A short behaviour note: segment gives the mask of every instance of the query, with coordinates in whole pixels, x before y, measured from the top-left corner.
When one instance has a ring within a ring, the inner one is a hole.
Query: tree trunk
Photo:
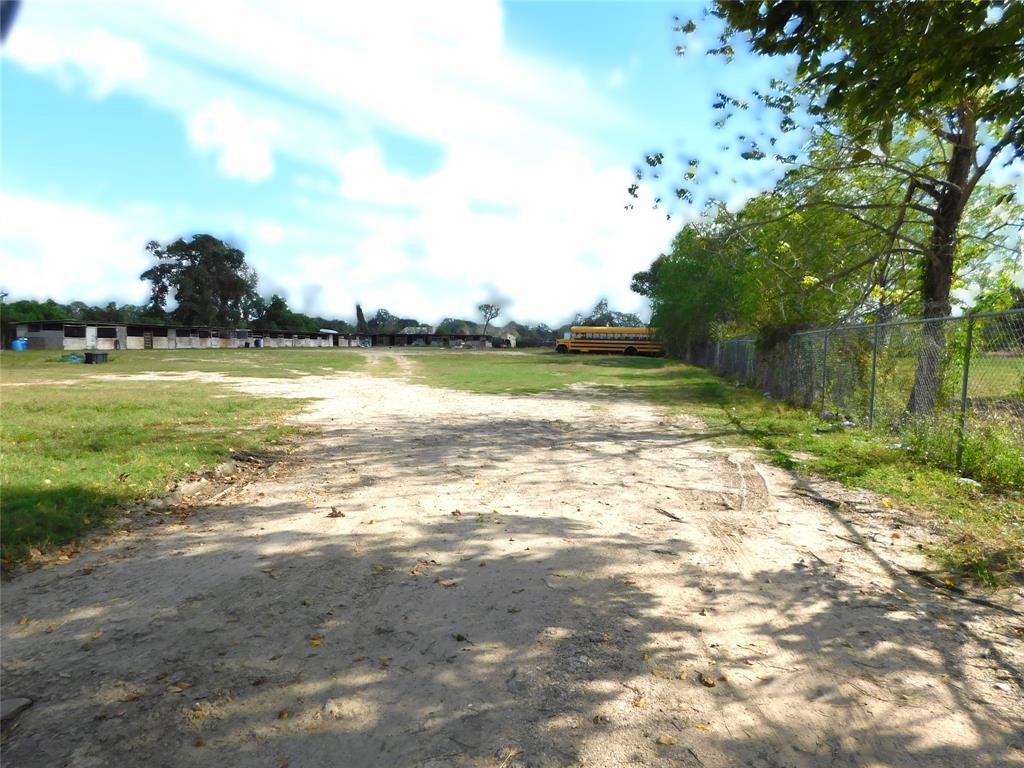
[[[914,383],[907,410],[910,415],[924,415],[932,412],[937,404],[943,375],[942,366],[947,334],[947,324],[938,319],[948,317],[951,312],[950,295],[955,269],[955,259],[958,231],[968,197],[967,185],[977,152],[975,119],[969,107],[963,106],[958,110],[959,129],[948,162],[945,182],[942,186],[932,219],[932,229],[927,252],[924,259],[922,288],[924,325],[922,331]]]

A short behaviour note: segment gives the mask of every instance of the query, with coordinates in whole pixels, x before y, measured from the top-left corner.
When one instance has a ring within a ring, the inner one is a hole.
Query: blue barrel
[[[254,339],[254,346],[257,348],[262,348],[263,346],[263,339],[259,338],[255,338],[257,339]]]
[[[28,339],[23,337],[15,338],[11,343],[11,349],[14,351],[26,351],[28,348]]]

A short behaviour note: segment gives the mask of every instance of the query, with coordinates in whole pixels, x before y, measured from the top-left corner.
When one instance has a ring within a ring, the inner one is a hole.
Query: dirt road
[[[788,474],[709,441],[698,422],[669,416],[651,406],[585,389],[531,397],[482,396],[431,389],[395,380],[352,376],[234,383],[253,392],[321,397],[300,419],[311,433],[257,481],[234,489],[179,524],[143,525],[129,535],[110,537],[71,561],[17,576],[3,586],[3,693],[35,700],[3,743],[4,766],[511,766],[1004,766],[1024,764],[1024,617],[955,597],[943,597],[902,569],[923,565],[918,549],[928,534],[896,510],[835,508],[806,498]]]

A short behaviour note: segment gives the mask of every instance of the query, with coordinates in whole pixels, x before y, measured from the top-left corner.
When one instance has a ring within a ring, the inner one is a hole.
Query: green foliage
[[[5,326],[9,323],[30,322],[62,319],[69,316],[69,310],[67,306],[59,304],[48,298],[44,303],[33,300],[17,300],[0,304],[0,316]]]
[[[923,310],[921,285],[923,252],[932,226],[930,215],[908,204],[904,175],[891,169],[894,164],[912,165],[923,173],[940,173],[943,160],[928,138],[895,137],[890,155],[855,158],[859,150],[844,137],[824,133],[809,150],[806,163],[789,171],[769,192],[753,197],[736,215],[720,205],[680,231],[669,253],[659,256],[648,271],[633,275],[633,289],[653,300],[654,324],[674,350],[716,336],[753,333],[765,340],[781,340],[793,330],[855,320],[883,321],[919,315]],[[967,205],[960,229],[960,247],[951,268],[955,286],[965,287],[971,278],[1002,268],[1002,277],[990,283],[996,292],[1008,285],[1024,209],[1004,187],[979,187]]]
[[[768,146],[758,146],[765,134],[736,136],[738,154],[773,174],[796,167],[774,191],[788,196],[791,211],[830,206],[855,222],[870,236],[843,239],[852,257],[828,272],[805,271],[806,288],[832,290],[831,280],[871,269],[863,288],[874,299],[880,320],[897,308],[931,318],[949,315],[954,288],[963,286],[965,263],[978,263],[1014,237],[1012,221],[983,232],[970,227],[971,209],[993,210],[1015,197],[1013,189],[988,196],[983,205],[974,198],[985,195],[980,183],[993,163],[1021,156],[1024,149],[1024,6],[1016,2],[907,3],[903,2],[799,3],[771,0],[759,4],[716,1],[711,12],[725,24],[717,46],[708,52],[732,60],[737,46],[748,46],[754,53],[796,60],[793,80],[774,80],[767,91],[753,93],[764,113],[779,118],[777,131],[766,125]],[[675,196],[692,201],[694,186],[710,191],[715,178],[700,174],[701,157],[690,157]],[[723,111],[719,129],[737,112],[751,109],[748,101],[720,92],[712,106]],[[911,404],[926,405],[934,400],[926,382],[934,374],[923,359]],[[771,307],[783,326],[799,320],[806,307]],[[644,157],[658,178],[667,175],[662,152]],[[697,24],[677,21],[676,31],[686,36],[697,34]],[[812,151],[788,134],[798,130]],[[784,257],[776,262],[779,270],[789,268]],[[867,255],[858,262],[854,245]],[[628,192],[636,197],[637,183]]]
[[[405,318],[397,317],[384,308],[380,308],[375,314],[366,324],[369,333],[376,334],[393,334],[398,333],[406,327],[422,325],[419,321],[413,318]]]
[[[5,328],[12,323],[34,322],[52,320],[70,320],[163,324],[166,319],[147,313],[146,307],[124,304],[118,306],[113,301],[102,307],[89,305],[78,300],[64,305],[48,299],[43,302],[32,300],[19,300],[3,304],[1,318]]]
[[[965,435],[961,473],[991,489],[1018,492],[1024,491],[1024,456],[1020,434],[1016,434],[1009,425],[984,422],[972,425]],[[936,420],[932,419],[914,424],[904,432],[904,440],[918,460],[956,472],[957,425],[953,419]]]
[[[610,309],[607,299],[601,298],[589,313],[577,313],[572,325],[580,325],[604,327],[640,327],[644,325],[639,316],[633,313],[624,313]]]
[[[450,317],[445,319],[434,329],[437,334],[447,335],[466,334],[474,334],[478,332],[480,326],[475,321]]]
[[[521,346],[537,346],[544,342],[549,342],[553,340],[555,336],[555,331],[545,324],[541,323],[531,326],[524,325],[513,321],[508,323],[505,328],[506,331],[516,334],[518,338],[517,344]]]
[[[478,306],[478,310],[483,320],[483,328],[481,332],[486,335],[491,321],[501,315],[502,308],[499,304],[493,303],[484,303]]]
[[[369,334],[370,330],[365,318],[361,305],[357,304],[356,306],[357,332],[360,334]]]
[[[774,0],[758,4],[718,1],[713,12],[728,23],[724,39],[743,33],[754,51],[767,55],[796,56],[798,82],[815,94],[815,111],[837,114],[856,136],[873,137],[886,149],[896,128],[907,119],[920,120],[939,130],[947,113],[969,103],[973,118],[1001,133],[1010,129],[1010,141],[1019,156],[1024,150],[1024,132],[1020,118],[1024,113],[1024,93],[1018,83],[1024,72],[1024,7],[1020,3],[996,1],[927,3],[893,2],[797,3]]]
[[[341,333],[348,333],[353,330],[351,325],[343,320],[311,316],[292,311],[289,307],[284,297],[275,294],[268,300],[260,299],[256,304],[256,317],[251,323],[251,327],[260,330],[287,330],[309,332],[315,332],[325,328],[335,330]]]
[[[78,300],[64,305],[51,300],[43,302],[31,300],[20,300],[2,304],[2,319],[4,328],[9,330],[10,324],[51,320],[76,320],[90,322],[165,325],[174,320],[163,314],[155,315],[150,312],[151,308],[126,304],[116,305],[113,301],[104,306],[91,306]],[[251,321],[228,327],[251,327],[261,330],[286,330],[314,332],[326,327],[346,334],[353,330],[351,325],[344,320],[310,316],[290,310],[285,299],[275,294],[268,301],[258,297],[251,304]]]
[[[166,245],[151,240],[145,248],[156,260],[156,264],[143,272],[140,278],[151,283],[150,309],[153,314],[163,314],[170,294],[173,293],[176,306],[170,315],[176,323],[187,325],[203,325],[229,327],[241,326],[251,317],[258,298],[256,291],[256,273],[246,264],[243,252],[208,234],[197,234],[188,241],[181,238]]]
[[[12,387],[4,396],[4,425],[0,472],[4,490],[2,502],[2,551],[4,558],[21,556],[28,548],[65,544],[89,528],[110,521],[117,510],[137,500],[162,493],[170,481],[212,466],[238,451],[264,451],[288,431],[272,423],[276,416],[296,408],[299,402],[276,399],[238,397],[217,386],[191,383],[113,382],[92,380],[68,387],[37,382],[33,387]],[[5,354],[5,382],[21,379],[8,367]]]

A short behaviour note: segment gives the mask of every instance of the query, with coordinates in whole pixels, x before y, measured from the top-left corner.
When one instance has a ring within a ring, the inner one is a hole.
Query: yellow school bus
[[[630,355],[660,355],[664,353],[662,346],[654,337],[654,329],[643,327],[618,327],[572,326],[567,338],[556,340],[556,351],[560,353],[603,352]]]

